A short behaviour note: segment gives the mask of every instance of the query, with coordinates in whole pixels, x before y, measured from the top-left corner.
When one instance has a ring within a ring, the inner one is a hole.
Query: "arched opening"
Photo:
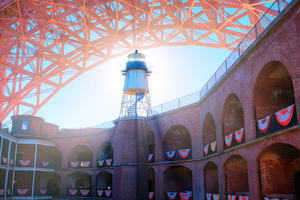
[[[191,156],[191,138],[189,132],[185,127],[180,125],[176,125],[176,126],[171,127],[167,132],[164,138],[163,143],[163,147],[166,157],[167,160],[183,159],[190,158]]]
[[[60,182],[61,180],[59,175],[55,173],[41,172],[36,172],[35,187],[35,192],[34,192],[36,196],[48,195],[52,196],[60,194]]]
[[[148,158],[148,162],[154,162],[155,156],[154,151],[155,153],[155,146],[154,135],[152,131],[148,133],[147,136],[147,150]]]
[[[261,183],[261,192],[264,197],[268,197],[274,199],[300,199],[300,161],[300,150],[288,144],[281,143],[277,143],[271,145],[262,151],[262,152],[258,158],[259,166],[259,171]]]
[[[164,182],[164,190],[167,197],[166,199],[173,199],[169,197],[171,197],[175,196],[179,197],[180,193],[186,195],[186,194],[190,196],[190,200],[192,197],[192,171],[189,169],[185,167],[179,166],[175,166],[169,168],[165,170],[163,174]]]
[[[219,194],[219,188],[218,190],[219,185],[218,180],[218,169],[217,165],[212,162],[208,162],[205,166],[203,170],[204,170],[205,184],[205,191],[207,195]]]
[[[276,61],[272,61],[264,66],[264,67],[259,74],[256,81],[254,91],[253,102],[255,117],[257,121],[257,136],[261,137],[268,133],[272,133],[277,131],[291,126],[297,123],[296,114],[294,107],[295,102],[294,89],[292,79],[289,73],[285,67],[282,63]],[[274,114],[277,113],[279,117]]]
[[[224,145],[225,149],[234,146],[238,145],[245,142],[244,129],[244,114],[243,110],[242,105],[239,98],[234,94],[230,94],[227,98],[224,105],[223,112],[223,127],[224,141]]]
[[[149,168],[147,172],[148,180],[148,185],[149,199],[154,199],[155,187],[155,173],[153,169],[154,168]]]
[[[238,155],[234,155],[227,159],[227,160],[224,165],[225,181],[226,194],[230,195],[245,196],[249,196],[248,179],[248,170],[247,161],[242,157]]]
[[[74,173],[69,175],[68,175],[67,179],[68,189],[68,194],[71,196],[89,196],[91,193],[91,175],[90,175],[86,173]]]
[[[54,169],[61,168],[61,153],[57,148],[48,146],[38,145],[37,162],[37,166],[43,168],[50,168]]]
[[[113,159],[113,150],[112,146],[110,142],[104,142],[100,147],[98,151],[97,158],[98,156],[98,165],[99,167],[103,167],[105,166],[110,167],[112,165]]]
[[[204,156],[214,153],[217,151],[216,138],[216,128],[214,119],[211,113],[207,113],[205,119],[204,118],[203,129],[203,138]]]
[[[91,167],[92,163],[92,153],[88,147],[84,145],[78,145],[72,149],[69,155],[69,166],[72,168],[87,168]]]
[[[98,174],[96,178],[97,186],[97,195],[100,197],[112,197],[112,174],[110,172],[104,171]]]

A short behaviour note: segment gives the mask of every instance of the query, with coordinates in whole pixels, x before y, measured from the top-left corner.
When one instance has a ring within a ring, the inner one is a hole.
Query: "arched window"
[[[80,173],[75,173],[68,175],[67,179],[68,189],[68,194],[72,196],[89,196],[91,193],[91,175],[84,173],[78,172]]]
[[[212,162],[208,162],[205,166],[203,170],[204,170],[205,182],[205,190],[206,194],[219,194],[219,188],[218,190],[219,185],[218,180],[218,167]]]
[[[269,146],[262,151],[258,158],[260,172],[261,188],[262,196],[274,199],[299,199],[300,197],[300,150],[288,144],[281,143],[277,143]]]
[[[216,146],[216,128],[214,119],[211,113],[207,113],[205,119],[204,118],[203,129],[203,136],[204,154],[205,156],[216,152],[217,151]]]
[[[71,168],[77,168],[79,167],[84,168],[88,168],[92,166],[92,153],[88,147],[84,145],[76,145],[71,151],[69,155],[69,163]]]
[[[148,162],[154,162],[155,158],[155,153],[154,155],[155,150],[155,146],[154,135],[152,131],[148,133],[147,136],[147,150]]]
[[[110,142],[104,142],[100,147],[98,151],[98,156],[97,154],[98,160],[98,166],[101,167],[105,167],[103,166],[110,167],[112,166],[113,158],[113,150],[112,146]]]
[[[110,172],[104,171],[98,174],[96,178],[97,186],[97,193],[98,197],[112,197],[112,179],[113,181],[112,174]]]

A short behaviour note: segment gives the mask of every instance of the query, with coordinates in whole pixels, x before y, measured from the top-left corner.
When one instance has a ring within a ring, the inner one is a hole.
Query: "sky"
[[[106,62],[80,76],[62,89],[40,109],[36,115],[44,118],[46,122],[57,124],[62,128],[82,128],[94,126],[112,120],[117,119],[119,115],[123,89],[123,84],[124,78],[121,73],[121,67],[126,63],[126,55]],[[230,50],[195,46],[183,46],[181,47],[162,47],[141,51],[146,57],[146,61],[152,72],[149,78],[149,84],[151,101],[152,107],[200,90],[207,81],[220,66],[230,53]]]

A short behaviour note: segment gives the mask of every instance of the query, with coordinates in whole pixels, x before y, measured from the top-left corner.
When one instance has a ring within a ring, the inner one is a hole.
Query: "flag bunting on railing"
[[[99,160],[98,162],[98,166],[101,167],[104,165],[105,160]]]
[[[113,191],[109,190],[105,190],[105,193],[106,197],[110,197],[111,196],[111,192]]]
[[[152,200],[154,197],[154,192],[149,192],[149,200]]]
[[[0,196],[4,196],[4,189],[0,189]]]
[[[276,118],[279,124],[283,126],[287,126],[291,121],[293,114],[294,108],[294,104],[290,106],[275,113]]]
[[[212,153],[213,152],[215,152],[216,148],[216,141],[212,142],[210,145]]]
[[[213,194],[213,200],[220,200],[220,195],[218,194]]]
[[[71,161],[70,164],[72,168],[74,168],[78,167],[80,162],[78,161]]]
[[[153,158],[154,154],[152,153],[150,154],[148,154],[148,162],[151,162]]]
[[[9,160],[5,157],[2,157],[3,164],[5,164],[6,165],[8,161]]]
[[[18,188],[17,191],[18,194],[21,195],[26,195],[27,191],[28,193],[28,188],[24,188],[22,189]]]
[[[176,151],[169,151],[167,152],[166,153],[167,159],[169,160],[173,160],[175,156]]]
[[[112,162],[112,159],[107,159],[106,161],[106,165],[109,166],[111,166]]]
[[[86,196],[89,195],[90,191],[90,189],[82,189],[81,188],[80,193],[82,196]]]
[[[78,190],[76,189],[69,189],[69,193],[71,196],[75,196],[77,194]]]
[[[257,125],[259,130],[263,133],[265,134],[268,130],[270,125],[271,119],[271,115],[269,115],[264,118],[257,121]]]
[[[22,167],[26,167],[30,165],[29,164],[31,163],[31,160],[19,160],[19,162]]]
[[[45,195],[47,192],[47,188],[40,188],[40,194]]]
[[[204,154],[207,155],[208,155],[209,148],[209,144],[208,144],[204,146]]]
[[[100,198],[103,194],[105,192],[102,190],[97,190],[97,194]]]
[[[191,149],[189,148],[187,149],[178,150],[179,156],[183,159],[187,158],[189,154]]]
[[[11,194],[11,189],[7,189],[6,192],[7,196],[10,196]]]
[[[212,194],[210,193],[206,193],[206,199],[208,200],[212,200]]]
[[[227,147],[230,147],[232,143],[233,133],[228,134],[230,135],[225,136],[225,143]]]
[[[236,197],[238,196],[234,195],[228,195],[228,200],[237,200]]]
[[[82,167],[87,168],[89,167],[91,162],[89,161],[82,161],[81,164]]]
[[[10,166],[13,166],[14,164],[14,160],[12,159],[10,159]]]
[[[169,200],[175,200],[176,198],[177,192],[167,192],[167,196]]]
[[[45,169],[46,168],[49,166],[49,161],[42,161],[42,165]]]
[[[239,130],[234,132],[234,136],[237,142],[241,143],[243,139],[244,135],[244,128],[242,128]]]
[[[179,195],[180,199],[183,200],[189,200],[191,198],[192,194],[193,193],[187,192],[189,193],[186,192],[182,193],[184,192],[180,192]]]
[[[251,199],[247,196],[239,196],[239,200],[249,200]]]

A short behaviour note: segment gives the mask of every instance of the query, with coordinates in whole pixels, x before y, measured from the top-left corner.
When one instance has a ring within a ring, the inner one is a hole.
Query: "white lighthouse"
[[[145,56],[136,50],[134,53],[128,55],[128,59],[126,64],[126,68],[122,72],[125,77],[122,102],[121,107],[120,118],[131,117],[139,117],[137,116],[145,117],[150,116],[151,112],[151,107],[149,90],[148,81],[147,77],[151,74],[145,62]]]

